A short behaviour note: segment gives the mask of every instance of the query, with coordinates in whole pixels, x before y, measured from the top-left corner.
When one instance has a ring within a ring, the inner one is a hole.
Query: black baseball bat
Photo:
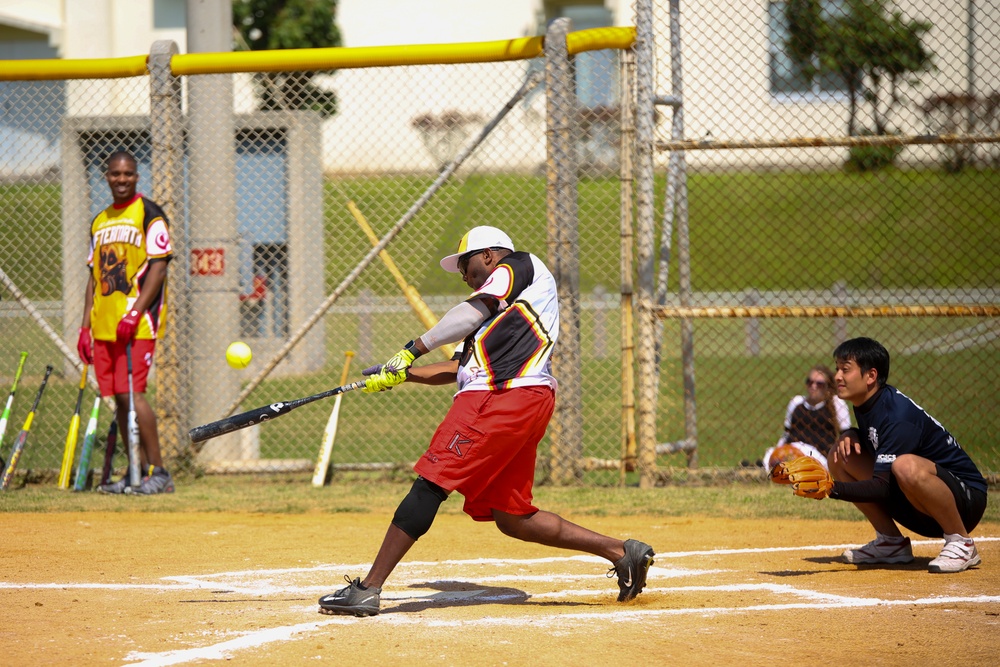
[[[194,428],[189,431],[189,437],[192,443],[197,443],[279,417],[301,406],[321,399],[355,390],[365,386],[365,380],[361,380],[309,396],[285,402],[277,402],[220,420]]]
[[[32,406],[25,420],[23,427],[16,440],[11,453],[10,459],[0,481],[0,489],[7,489],[23,451],[38,407],[43,393],[46,387],[49,377],[53,370],[52,366],[48,365],[42,382],[37,393]]]
[[[112,481],[114,456],[116,449],[117,429],[118,431],[117,420],[117,411],[112,416],[107,436],[105,450],[105,454],[100,483],[101,485],[108,484]]]

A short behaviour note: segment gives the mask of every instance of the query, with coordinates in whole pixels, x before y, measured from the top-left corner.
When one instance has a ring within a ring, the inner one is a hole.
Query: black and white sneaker
[[[644,589],[648,570],[653,563],[654,551],[650,545],[632,539],[624,541],[625,555],[608,571],[608,577],[617,575],[620,591],[617,601],[622,602],[632,600]]]
[[[352,581],[348,576],[344,576],[349,585],[331,594],[325,595],[319,599],[320,613],[331,615],[352,615],[360,617],[373,616],[379,614],[381,588],[363,588],[359,577]]]
[[[842,555],[843,561],[853,564],[907,564],[914,560],[910,537],[890,537],[877,533],[876,539],[856,549],[845,550]]]

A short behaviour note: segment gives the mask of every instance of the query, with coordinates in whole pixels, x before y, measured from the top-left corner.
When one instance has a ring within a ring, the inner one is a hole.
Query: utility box
[[[169,278],[167,327],[174,326],[170,313],[186,295],[191,276],[226,270],[238,270],[239,288],[226,312],[199,313],[189,309],[189,318],[236,318],[239,326],[233,328],[253,349],[257,369],[273,357],[324,300],[323,187],[320,116],[309,111],[274,111],[235,115],[237,240],[228,247],[237,247],[237,257],[224,257],[224,251],[190,246],[186,220],[170,220],[176,259],[180,248],[188,261],[173,261]],[[104,116],[100,117],[67,117],[62,128],[63,321],[66,343],[75,348],[87,275],[89,221],[113,201],[104,178],[106,158],[115,150],[127,150],[137,157],[140,176],[138,191],[153,199],[149,118],[143,117]],[[318,371],[325,363],[323,322],[319,321],[272,372],[271,377]],[[185,340],[183,347],[205,345],[207,341]],[[198,383],[199,374],[187,369],[189,383]],[[188,170],[185,166],[185,198],[187,202]]]

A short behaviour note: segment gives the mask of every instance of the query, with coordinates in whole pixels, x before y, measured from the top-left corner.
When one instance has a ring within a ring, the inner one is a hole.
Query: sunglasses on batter
[[[481,254],[487,250],[496,251],[502,249],[497,247],[490,247],[470,252],[460,257],[457,261],[457,267],[461,275],[464,277],[468,269],[468,264],[472,257]]]
[[[485,249],[478,250],[468,253],[460,257],[457,262],[457,267],[460,273],[464,276],[468,269],[468,265],[471,258],[485,251]]]

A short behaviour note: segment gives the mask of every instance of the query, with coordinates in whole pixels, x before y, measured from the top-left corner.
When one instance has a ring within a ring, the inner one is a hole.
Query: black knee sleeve
[[[448,498],[448,493],[441,487],[419,476],[398,507],[391,523],[415,540],[417,540],[429,530],[440,506]]]

